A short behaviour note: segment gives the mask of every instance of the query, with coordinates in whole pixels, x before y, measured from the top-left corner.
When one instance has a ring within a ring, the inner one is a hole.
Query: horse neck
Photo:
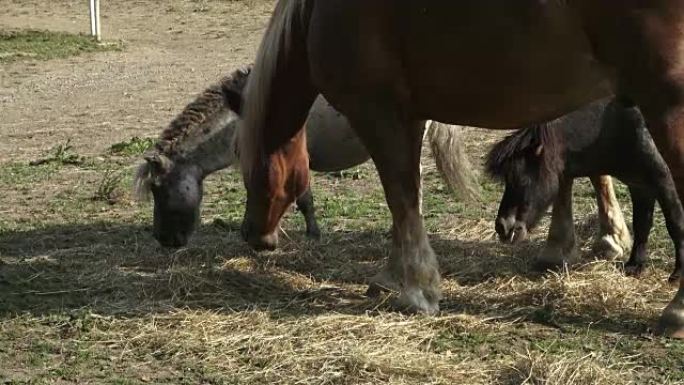
[[[189,163],[194,164],[201,169],[204,177],[212,173],[230,166],[235,162],[236,158],[233,143],[233,138],[237,124],[237,120],[231,112],[227,111],[225,115],[216,120],[217,128],[209,130],[209,132],[193,139],[191,143],[186,144],[183,153],[184,157]]]

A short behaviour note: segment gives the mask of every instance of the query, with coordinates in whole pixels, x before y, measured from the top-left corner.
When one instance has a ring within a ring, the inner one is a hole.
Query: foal
[[[655,146],[640,112],[636,107],[626,107],[615,101],[602,100],[544,125],[522,129],[496,144],[487,156],[487,172],[505,182],[505,190],[500,204],[495,227],[502,241],[519,242],[536,225],[541,216],[553,202],[552,222],[548,237],[548,244],[560,244],[566,252],[563,261],[543,251],[540,261],[547,266],[568,262],[574,258],[576,249],[572,213],[572,183],[578,177],[611,174],[628,186],[633,205],[634,244],[625,269],[629,275],[638,275],[643,271],[647,256],[647,241],[653,222],[654,203],[657,199],[665,218],[667,229],[675,248],[675,268],[668,280],[672,282],[679,278],[684,249],[684,213],[669,169]]]
[[[237,163],[237,154],[233,139],[241,121],[243,88],[249,77],[250,67],[236,71],[202,92],[169,124],[152,150],[145,155],[145,162],[140,165],[135,180],[136,194],[143,199],[151,192],[154,199],[154,236],[164,246],[177,247],[186,245],[200,219],[200,208],[203,192],[203,181],[208,175]],[[370,159],[369,153],[351,128],[347,119],[326,102],[325,98],[319,97],[310,110],[306,125],[306,147],[308,151],[309,167],[313,170],[323,172],[339,171],[360,165]],[[430,121],[426,123],[426,137],[430,144],[438,171],[452,191],[459,191],[468,195],[477,195],[477,190],[467,190],[475,176],[467,158],[461,136],[462,128]],[[305,219],[307,236],[317,238],[320,234],[314,211],[313,195],[309,188],[295,200]],[[291,142],[288,149],[279,153],[288,156],[298,154],[300,163],[305,148],[301,145],[295,153]],[[283,158],[284,162],[273,162],[286,167],[290,162]],[[298,142],[304,140],[303,135],[297,137]]]

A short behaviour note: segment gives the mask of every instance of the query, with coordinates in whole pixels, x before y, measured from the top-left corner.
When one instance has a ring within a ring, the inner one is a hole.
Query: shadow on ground
[[[236,224],[220,227],[208,225],[201,228],[189,247],[177,250],[159,248],[150,235],[150,229],[135,225],[97,223],[88,225],[59,225],[26,231],[0,233],[0,313],[4,316],[26,313],[37,315],[77,311],[86,308],[102,314],[125,317],[182,308],[231,312],[250,309],[266,310],[279,317],[298,317],[332,311],[349,314],[364,314],[378,310],[391,310],[385,298],[368,299],[364,294],[366,279],[381,268],[391,243],[386,232],[330,232],[319,242],[308,241],[300,232],[284,238],[280,251],[256,254],[250,251],[238,237]],[[537,243],[510,251],[495,242],[464,242],[433,237],[432,243],[440,258],[445,281],[459,284],[462,289],[448,290],[441,309],[448,313],[467,313],[507,320],[516,319],[557,328],[583,324],[613,332],[643,333],[654,321],[638,311],[627,309],[618,314],[605,315],[600,308],[582,308],[580,313],[569,314],[559,304],[562,300],[562,288],[534,285],[543,280],[543,275],[531,269],[532,258],[541,246]],[[532,289],[521,292],[482,296],[472,289],[491,280],[512,278],[530,280]]]

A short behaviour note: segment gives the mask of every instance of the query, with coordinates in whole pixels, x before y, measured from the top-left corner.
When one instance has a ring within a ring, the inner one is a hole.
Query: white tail
[[[426,135],[428,139],[436,164],[438,170],[448,186],[457,196],[467,200],[473,200],[480,196],[480,192],[477,173],[470,162],[467,156],[463,139],[461,134],[465,130],[465,126],[449,125],[433,121],[429,121],[427,125]]]

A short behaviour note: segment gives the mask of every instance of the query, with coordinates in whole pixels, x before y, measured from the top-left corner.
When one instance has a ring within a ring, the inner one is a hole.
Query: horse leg
[[[307,189],[296,201],[297,208],[299,209],[304,217],[306,225],[306,234],[309,238],[316,239],[320,239],[321,233],[316,220],[313,196],[310,185]]]
[[[591,41],[597,59],[614,68],[617,82],[616,88],[621,100],[633,101],[638,105],[646,120],[646,125],[660,153],[668,165],[681,201],[684,197],[684,97],[684,62],[680,53],[684,36],[681,17],[682,3],[674,1],[664,1],[648,2],[648,7],[635,6],[617,7],[611,2],[587,2],[579,2],[585,30]],[[678,293],[664,311],[660,321],[659,330],[670,336],[684,339],[684,276],[681,276]]]
[[[650,192],[631,187],[629,189],[633,207],[633,219],[634,241],[629,260],[624,267],[626,275],[639,277],[643,271],[645,263],[648,257],[647,250],[647,245],[648,239],[653,222],[653,215],[655,203],[655,199]]]
[[[653,191],[650,195],[655,195],[661,208],[665,221],[668,233],[673,243],[675,251],[675,267],[668,279],[669,282],[674,282],[681,277],[680,271],[684,254],[684,209],[680,201],[676,188],[672,179],[668,167],[661,161],[652,161],[648,161],[640,162],[646,167],[642,173],[648,177],[647,183],[653,187]],[[660,156],[655,148],[651,146],[646,154],[647,159],[655,158],[659,160]]]
[[[678,97],[674,97],[673,89],[684,94],[684,80],[679,84],[666,84],[667,88],[652,87],[653,94],[642,95],[636,100],[646,119],[648,128],[660,153],[668,165],[677,190],[679,201],[684,198],[684,142],[682,138],[684,134],[684,100]],[[671,337],[684,339],[684,275],[680,275],[680,282],[677,294],[664,310],[659,321],[657,331]],[[676,244],[677,254],[676,268],[682,264],[682,253],[679,249],[678,240],[674,239]],[[667,204],[665,200],[661,200],[661,193],[659,193],[659,203]],[[668,211],[672,214],[675,210],[663,208],[663,212]],[[679,220],[675,223],[684,223]],[[674,195],[674,190],[670,194]]]
[[[559,186],[558,194],[553,206],[552,219],[545,247],[537,259],[537,266],[541,269],[548,269],[570,264],[577,259],[577,251],[576,246],[572,207],[572,192],[573,178],[567,177],[562,177]]]
[[[590,179],[596,193],[598,209],[599,225],[599,235],[595,242],[593,247],[594,251],[612,259],[622,256],[632,245],[632,240],[621,210],[619,203],[616,198],[612,181],[611,176],[592,176]]]
[[[368,294],[372,295],[383,289],[391,289],[399,292],[399,304],[406,309],[427,313],[435,313],[439,308],[438,303],[441,297],[438,263],[430,244],[424,227],[420,204],[421,196],[420,156],[424,126],[423,122],[415,121],[403,116],[397,103],[383,103],[388,99],[380,96],[367,102],[357,101],[353,103],[360,108],[347,114],[353,126],[374,160],[384,189],[386,199],[392,215],[393,223],[392,228],[393,240],[388,262],[381,272],[371,279]]]
[[[674,283],[681,278],[681,267],[684,260],[684,217],[681,204],[673,189],[673,194],[663,198],[659,198],[659,202],[666,222],[666,227],[674,245],[675,251],[675,265],[672,273],[668,278],[668,282]]]

